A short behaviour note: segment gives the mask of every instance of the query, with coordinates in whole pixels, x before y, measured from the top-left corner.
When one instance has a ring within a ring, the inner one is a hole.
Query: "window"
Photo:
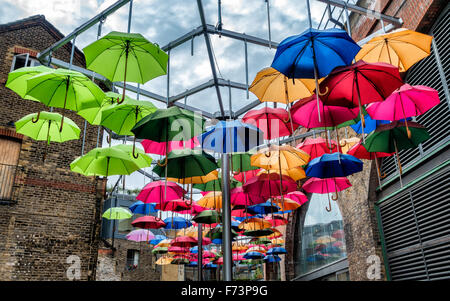
[[[0,201],[9,201],[13,200],[13,189],[15,180],[15,176],[21,147],[21,143],[20,140],[5,136],[0,136]]]
[[[139,263],[139,250],[129,249],[127,251],[127,257],[126,266],[127,270],[133,270],[137,268]]]
[[[40,62],[37,60],[33,58],[32,59],[28,53],[24,53],[22,54],[18,54],[14,56],[10,72],[20,68],[25,67],[31,67],[40,65]]]

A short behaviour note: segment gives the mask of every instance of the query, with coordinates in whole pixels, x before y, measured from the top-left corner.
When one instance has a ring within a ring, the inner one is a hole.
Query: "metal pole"
[[[231,155],[224,153],[226,154],[222,154],[222,211],[223,235],[222,239],[223,257],[223,281],[232,281],[232,254],[231,221],[230,191],[230,164],[229,160]]]
[[[347,31],[349,36],[351,37],[352,35],[350,21],[348,10],[346,5],[344,9],[345,10],[346,18]],[[383,27],[384,29],[384,24]]]
[[[170,48],[168,51],[168,55],[167,72],[167,84],[166,82],[167,88],[167,108],[169,108],[170,92]]]
[[[307,5],[308,17],[309,23],[309,27],[312,28],[312,20],[311,15],[310,4],[309,0],[306,0]]]
[[[129,7],[129,12],[128,23],[128,27],[127,32],[130,33],[131,31],[131,24],[132,18],[133,4],[133,0],[130,0]]]
[[[246,89],[247,99],[249,99],[249,86],[248,69],[248,55],[247,42],[248,41],[244,40],[245,58],[245,63],[246,81]]]
[[[270,5],[269,0],[265,0],[267,8],[268,27],[268,34],[269,44],[269,48],[272,48],[271,41],[271,30],[270,13]]]
[[[203,266],[202,261],[203,263],[202,256],[202,237],[203,233],[202,229],[202,225],[200,222],[198,225],[198,281],[203,281],[202,266]]]

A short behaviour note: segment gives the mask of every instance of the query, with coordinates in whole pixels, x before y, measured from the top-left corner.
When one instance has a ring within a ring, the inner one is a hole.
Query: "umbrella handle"
[[[191,206],[193,204],[193,200],[191,199],[186,200],[185,198],[184,202],[187,206]]]
[[[329,207],[330,208],[326,207],[325,208],[327,212],[331,212],[332,210],[330,199],[328,199],[329,201]]]
[[[166,167],[168,163],[168,159],[166,156],[165,161],[165,163],[161,163],[161,160],[158,160],[157,165],[161,167]]]
[[[270,158],[271,156],[271,152],[269,151],[268,153],[264,153],[267,158]]]
[[[338,193],[337,192],[336,190],[335,194],[336,192],[336,196],[331,195],[333,196],[331,197],[333,201],[337,201],[339,197]]]
[[[329,90],[328,86],[324,87],[326,88],[325,92],[322,93],[319,88],[318,92],[319,96],[323,96],[327,94],[328,94]]]
[[[38,122],[40,118],[40,113],[42,112],[38,112],[37,117],[36,115],[36,119],[35,120],[33,116],[32,120],[32,123],[37,123]]]
[[[139,153],[136,154],[135,151],[135,146],[136,138],[135,136],[133,146],[133,150],[132,154],[134,159],[138,159],[139,155]]]
[[[344,144],[341,144],[339,140],[339,144],[341,147],[345,147],[348,143],[345,141],[344,140]]]
[[[239,167],[238,171],[234,172],[233,171],[233,175],[238,175],[241,171]]]
[[[63,128],[64,122],[64,115],[62,115],[61,123],[59,131],[61,133]]]

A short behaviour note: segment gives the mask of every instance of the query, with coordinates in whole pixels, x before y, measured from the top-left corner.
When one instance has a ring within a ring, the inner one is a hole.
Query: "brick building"
[[[336,213],[333,222],[340,221],[342,225],[334,228],[343,236],[340,242],[344,251],[338,256],[323,258],[304,257],[309,247],[305,239],[311,226],[311,218],[321,200],[313,198],[299,209],[287,231],[287,248],[289,253],[286,262],[286,279],[308,280],[429,280],[450,278],[450,266],[448,262],[450,255],[450,228],[448,221],[450,210],[450,190],[448,186],[450,125],[448,117],[450,113],[450,100],[448,84],[450,58],[448,50],[450,6],[446,0],[414,0],[410,1],[394,0],[361,0],[356,3],[362,7],[373,9],[387,15],[402,18],[404,23],[402,27],[432,35],[434,39],[431,55],[408,70],[404,76],[405,81],[411,85],[426,85],[438,90],[441,103],[424,115],[417,117],[416,121],[425,126],[431,135],[430,139],[422,144],[418,148],[399,152],[403,171],[401,183],[395,157],[390,157],[380,161],[382,172],[386,175],[379,186],[375,164],[365,160],[363,172],[350,176],[349,180],[354,186],[340,193],[338,202],[333,202],[333,209]],[[352,37],[356,42],[383,28],[381,22],[368,16],[352,13],[350,19]],[[314,231],[323,231],[327,226],[316,220]],[[339,240],[335,237],[330,238],[335,244]],[[341,137],[346,134],[341,130]]]

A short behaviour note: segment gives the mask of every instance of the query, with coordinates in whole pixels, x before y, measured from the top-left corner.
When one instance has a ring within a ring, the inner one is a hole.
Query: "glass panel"
[[[320,194],[313,194],[307,211],[304,224],[301,231],[301,239],[299,257],[297,260],[297,270],[300,275],[305,274],[346,257],[344,236],[342,216],[336,202],[331,200],[331,212],[327,212],[325,208],[329,206],[328,196]]]
[[[133,225],[132,227],[131,223],[133,219],[129,218],[130,219],[119,220],[118,223],[118,232],[121,233],[127,233],[133,230]],[[128,209],[128,207],[124,206],[120,206],[123,208]]]

